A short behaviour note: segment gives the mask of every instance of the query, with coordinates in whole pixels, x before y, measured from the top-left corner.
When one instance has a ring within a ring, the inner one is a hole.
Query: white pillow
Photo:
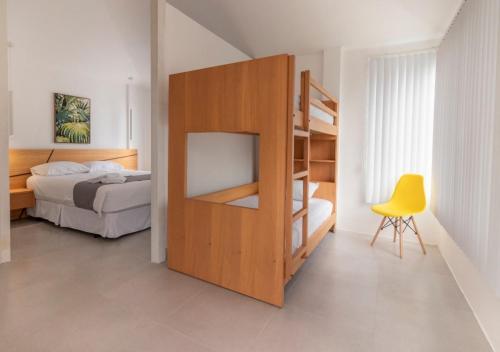
[[[121,171],[125,168],[122,165],[115,162],[109,161],[90,161],[88,162],[84,162],[83,164],[89,168],[90,172],[103,171]]]
[[[52,162],[35,166],[30,169],[33,175],[48,176],[57,176],[75,174],[85,173],[89,172],[89,168],[82,164],[77,163],[68,161],[61,161],[57,162]]]
[[[293,184],[293,199],[298,201],[302,201],[303,199],[303,181],[299,180],[295,180]],[[319,187],[319,183],[309,182],[308,197],[312,198],[314,194]]]

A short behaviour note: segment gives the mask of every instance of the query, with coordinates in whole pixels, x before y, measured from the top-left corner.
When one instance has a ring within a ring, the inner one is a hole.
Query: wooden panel
[[[307,258],[307,246],[303,245],[296,250],[292,257],[291,263],[292,261],[291,274],[293,275],[297,272],[299,268],[303,265]]]
[[[338,131],[337,126],[329,124],[321,120],[311,116],[310,118],[309,127],[312,132],[321,133],[332,135],[337,135]]]
[[[321,85],[315,80],[312,78],[309,79],[311,87],[315,88],[318,91],[324,96],[330,100],[335,103],[337,103],[337,99],[331,94]]]
[[[335,181],[335,163],[311,163],[310,171],[311,177],[311,182],[316,182],[320,181],[325,182],[330,182]]]
[[[300,128],[300,129],[304,129],[303,113],[300,111],[294,111],[293,116],[293,118],[294,126]]]
[[[311,98],[310,101],[311,104],[320,109],[324,112],[332,116],[337,116],[337,113],[331,109],[325,104],[321,101],[317,99]]]
[[[300,210],[293,214],[292,222],[294,222],[306,215],[308,211],[308,209],[304,208]]]
[[[253,195],[258,193],[258,182],[240,186],[212,193],[194,197],[192,199],[203,201],[219,203],[226,203],[238,199]]]
[[[335,146],[333,140],[326,140],[320,139],[314,140],[314,138],[311,142],[311,160],[335,160]]]
[[[28,189],[22,188],[24,189],[16,189],[10,191],[10,210],[17,210],[27,208],[31,208],[35,206],[35,199],[33,191]]]
[[[52,151],[51,149],[9,149],[9,175],[10,177],[19,175],[30,174],[30,168],[34,166],[48,162],[50,158]]]
[[[331,201],[335,206],[336,196],[336,184],[333,182],[319,182],[319,186],[314,195],[315,198],[319,198]]]
[[[294,147],[293,149],[293,153],[294,159],[304,159],[304,146],[305,140],[303,139],[295,139],[293,142]]]
[[[9,163],[10,189],[26,188],[26,179],[31,175],[30,169],[34,166],[54,161],[69,161],[78,162],[93,161],[97,160],[102,161],[106,161],[110,160],[118,163],[129,169],[136,170],[138,161],[137,150],[133,149],[11,149],[9,152]]]
[[[297,164],[294,159],[296,158],[295,154],[297,146],[294,143],[295,139],[294,135],[299,133],[302,137],[310,135],[308,131],[297,132],[294,128],[294,117],[295,119],[294,108],[295,70],[295,56],[290,56],[288,60],[288,83],[287,106],[287,125],[286,129],[287,133],[286,150],[286,167],[285,190],[284,223],[285,236],[284,241],[284,271],[283,284],[285,285],[291,277],[292,260],[291,255],[292,250],[293,222],[293,183],[292,174],[303,168],[303,163],[298,164],[299,170],[297,170]],[[305,140],[301,138],[302,146]],[[303,151],[303,147],[298,149]]]
[[[173,269],[279,306],[283,305],[284,293],[284,222],[287,126],[288,66],[288,55],[280,55],[275,57],[260,59],[178,74],[170,76],[169,105],[169,148],[168,267]],[[254,210],[186,198],[186,132],[217,132],[258,133],[260,137],[260,154],[259,187],[260,209]]]
[[[88,150],[80,149],[55,149],[50,161],[65,161],[82,162],[99,160],[100,161],[113,161],[119,163],[124,163],[124,166],[130,166],[134,169],[137,169],[137,150],[133,149],[86,149]]]

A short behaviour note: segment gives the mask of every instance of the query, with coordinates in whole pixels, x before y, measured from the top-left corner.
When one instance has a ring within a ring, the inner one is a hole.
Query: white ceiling
[[[358,47],[371,47],[390,44],[396,44],[437,39],[443,36],[463,0],[201,0],[166,0],[172,5],[233,45],[253,57],[282,53],[293,53],[300,54],[316,52],[325,48],[337,46]]]

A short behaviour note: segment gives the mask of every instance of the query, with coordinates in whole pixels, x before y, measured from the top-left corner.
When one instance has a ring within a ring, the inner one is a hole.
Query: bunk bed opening
[[[249,208],[254,209],[259,209],[259,150],[260,134],[217,132],[188,132],[187,137],[187,197],[196,200]]]

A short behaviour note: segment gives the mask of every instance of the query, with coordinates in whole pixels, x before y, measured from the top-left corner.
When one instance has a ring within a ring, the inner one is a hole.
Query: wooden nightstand
[[[31,208],[35,206],[35,198],[34,193],[31,189],[23,188],[18,189],[10,189],[10,201],[11,219],[20,218],[23,216],[26,208]]]

